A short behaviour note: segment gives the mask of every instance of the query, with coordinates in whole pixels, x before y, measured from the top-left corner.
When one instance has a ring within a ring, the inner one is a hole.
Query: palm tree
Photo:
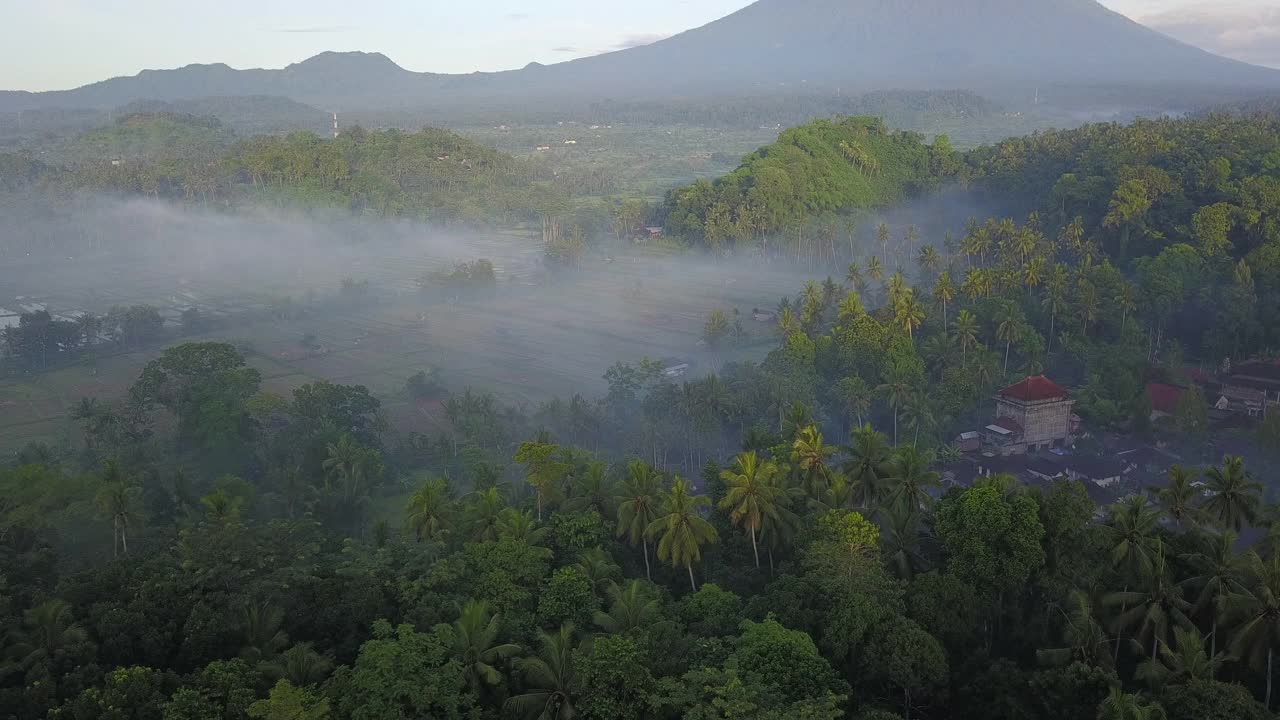
[[[462,662],[464,677],[469,687],[478,694],[486,687],[496,686],[502,682],[502,674],[496,665],[520,652],[520,646],[513,644],[500,644],[496,642],[500,627],[500,617],[489,612],[488,604],[482,601],[471,600],[462,607],[458,619],[453,623],[454,631],[453,635],[454,641],[453,656]]]
[[[1211,618],[1210,655],[1216,655],[1219,622],[1226,617],[1232,605],[1247,592],[1243,584],[1243,568],[1241,559],[1235,552],[1237,537],[1233,532],[1227,531],[1219,534],[1209,534],[1199,537],[1200,550],[1184,557],[1197,574],[1184,580],[1184,585],[1199,589],[1195,604],[1195,612],[1209,612]]]
[[[599,462],[590,463],[585,472],[578,474],[574,479],[574,492],[572,497],[565,501],[564,510],[572,512],[579,512],[591,509],[595,510],[603,517],[609,517],[614,515],[613,499],[606,465]]]
[[[698,591],[691,564],[701,559],[701,546],[717,541],[717,533],[714,527],[699,514],[699,509],[710,504],[708,497],[691,495],[689,484],[677,476],[671,489],[660,491],[661,514],[646,528],[646,535],[651,538],[658,538],[657,555],[660,560],[669,561],[673,567],[685,566],[688,572],[692,590]]]
[[[933,406],[928,395],[923,392],[915,392],[909,399],[904,409],[905,413],[905,423],[913,432],[912,446],[918,446],[921,430],[931,430],[936,427],[937,423],[933,410]]]
[[[851,433],[852,446],[847,449],[849,459],[843,465],[843,472],[853,485],[855,497],[860,500],[860,507],[869,510],[877,505],[882,491],[882,480],[887,473],[886,464],[889,457],[889,447],[887,438],[869,425],[865,425]]]
[[[885,284],[884,293],[887,300],[887,305],[892,309],[896,310],[907,294],[910,290],[901,272],[895,272]]]
[[[411,498],[406,508],[406,520],[417,541],[428,540],[440,540],[447,536],[451,528],[452,505],[447,482],[443,479],[428,479]]]
[[[471,494],[465,512],[472,539],[477,542],[491,542],[498,540],[498,527],[501,514],[506,507],[506,503],[497,487],[491,487]]]
[[[10,649],[11,655],[20,660],[24,667],[42,661],[52,661],[71,646],[86,642],[89,634],[76,623],[70,604],[60,599],[54,598],[43,602],[27,610],[23,617],[23,629],[17,633],[18,640]]]
[[[1202,509],[1222,527],[1238,531],[1256,520],[1261,505],[1260,495],[1262,487],[1245,468],[1243,460],[1240,456],[1229,456],[1224,458],[1222,466],[1210,468],[1205,474],[1208,484],[1209,497]]]
[[[890,487],[890,503],[910,511],[917,511],[928,506],[933,501],[927,490],[939,487],[940,479],[939,473],[929,470],[934,461],[931,453],[921,451],[913,446],[904,446],[897,449],[886,465],[886,472],[884,480]]]
[[[138,487],[132,478],[125,477],[117,480],[112,480],[97,492],[97,505],[104,515],[111,519],[111,557],[119,557],[122,552],[127,556],[129,552],[129,526],[141,519],[142,488]]]
[[[900,579],[909,581],[926,566],[924,546],[931,539],[924,525],[921,513],[902,504],[894,504],[885,509],[881,514],[881,534],[880,538],[882,553],[885,562]]]
[[[1104,526],[1110,547],[1111,564],[1129,578],[1140,579],[1150,576],[1154,572],[1156,555],[1159,550],[1159,540],[1158,536],[1159,516],[1146,499],[1140,496],[1133,496],[1112,507],[1108,520]]]
[[[940,305],[942,311],[943,329],[944,334],[948,333],[948,306],[955,298],[956,290],[948,271],[943,271],[939,276],[934,286],[933,295],[934,300]]]
[[[1248,663],[1257,671],[1265,671],[1266,689],[1264,704],[1269,712],[1271,705],[1274,651],[1280,646],[1280,554],[1273,554],[1266,562],[1251,549],[1245,557],[1246,570],[1245,581],[1246,592],[1237,602],[1236,615],[1241,619],[1235,628],[1231,650],[1233,655]]]
[[[499,516],[497,530],[499,538],[523,543],[532,547],[538,547],[544,542],[548,533],[548,528],[539,526],[538,522],[530,511],[523,511],[510,507],[503,510]],[[548,556],[551,551],[547,550]]]
[[[245,607],[242,618],[242,630],[244,645],[241,651],[241,657],[253,664],[272,661],[288,646],[288,637],[282,628],[284,621],[284,611],[279,607],[265,603],[251,603]]]
[[[962,352],[962,365],[967,368],[967,354],[969,349],[978,346],[978,324],[977,319],[969,310],[962,310],[957,317],[954,330],[956,342]]]
[[[1204,638],[1198,630],[1193,628],[1174,628],[1172,645],[1162,645],[1157,658],[1146,660],[1139,665],[1135,676],[1146,681],[1155,688],[1168,683],[1176,683],[1192,681],[1214,681],[1222,666],[1229,658],[1214,651],[1206,652]]]
[[[1179,528],[1184,528],[1186,523],[1195,521],[1200,512],[1194,505],[1200,491],[1192,484],[1192,473],[1179,465],[1173,465],[1168,472],[1169,485],[1157,491],[1156,497],[1163,507],[1170,520]]]
[[[863,426],[865,414],[870,411],[873,394],[871,389],[860,376],[852,376],[842,379],[837,386],[837,391],[843,406],[847,414],[857,418],[858,427]]]
[[[1112,669],[1113,657],[1109,650],[1110,640],[1100,622],[1096,619],[1091,600],[1087,594],[1079,590],[1073,590],[1068,595],[1065,608],[1056,605],[1052,606],[1063,618],[1062,635],[1064,647],[1039,650],[1035,653],[1039,662],[1045,666],[1064,667],[1076,661],[1105,669]]]
[[[773,461],[760,462],[755,451],[737,455],[733,469],[723,471],[720,476],[727,488],[726,493],[720,504],[720,508],[729,512],[731,522],[746,529],[751,539],[757,570],[760,566],[757,535],[767,517],[776,517],[779,504],[786,500],[785,492],[778,482],[779,470]],[[798,438],[797,445],[802,442]]]
[[[899,426],[900,410],[909,400],[914,390],[911,379],[906,370],[896,365],[889,369],[884,378],[884,382],[877,388],[877,392],[890,406],[893,411],[894,423],[894,430],[893,441],[895,446],[899,444]]]
[[[1157,657],[1161,644],[1167,643],[1171,630],[1175,627],[1189,628],[1194,627],[1186,613],[1192,609],[1190,603],[1183,599],[1182,588],[1170,578],[1165,565],[1163,550],[1158,550],[1153,572],[1143,590],[1112,593],[1104,597],[1103,602],[1106,606],[1118,606],[1122,608],[1114,623],[1117,636],[1130,628],[1134,629],[1134,637],[1145,646],[1145,641],[1150,640],[1150,656],[1153,660]]]
[[[887,248],[890,238],[890,232],[887,224],[882,222],[878,225],[876,230],[877,238],[877,242],[881,247],[883,263],[887,264]]]
[[[897,325],[908,333],[909,338],[914,338],[914,333],[922,324],[925,318],[924,310],[914,296],[913,292],[908,288],[895,307],[895,321]]]
[[[548,443],[533,442],[521,444],[514,457],[516,462],[524,464],[527,469],[527,482],[536,489],[537,497],[537,520],[542,521],[544,504],[559,494],[560,485],[571,469],[571,465],[561,460],[560,448]]]
[[[867,274],[869,278],[877,282],[881,281],[883,277],[884,266],[880,259],[874,256],[870,258],[867,264]]]
[[[941,258],[934,245],[925,245],[921,249],[918,255],[918,263],[923,274],[930,275],[936,272],[940,266],[941,262]]]
[[[1021,328],[1021,321],[1011,304],[1005,306],[997,318],[998,325],[996,333],[999,340],[1006,342],[1006,352],[1004,356],[1004,375],[1008,374],[1009,357],[1012,343],[1017,337]]]
[[[1166,714],[1162,706],[1157,703],[1145,703],[1139,695],[1126,694],[1120,686],[1113,686],[1107,698],[1103,700],[1098,709],[1097,720],[1166,720]]]
[[[825,445],[824,438],[815,425],[809,424],[798,432],[792,446],[791,461],[799,472],[803,474],[806,490],[811,497],[819,496],[831,483],[831,473],[828,460],[836,453],[836,448]],[[773,472],[778,471],[775,465]]]
[[[1064,267],[1060,265],[1055,265],[1048,278],[1045,289],[1045,295],[1042,304],[1049,316],[1050,320],[1048,339],[1048,349],[1051,350],[1054,337],[1057,318],[1066,307],[1069,278]]]
[[[330,443],[326,446],[327,456],[321,464],[326,474],[326,487],[331,478],[339,480],[343,484],[347,484],[360,472],[362,448],[350,434],[343,434],[336,443]]]
[[[301,643],[294,645],[273,660],[259,665],[260,670],[272,680],[287,680],[297,687],[302,688],[319,685],[326,679],[333,667],[332,661],[327,657],[316,652],[310,643]]]
[[[531,689],[522,694],[509,698],[504,704],[504,710],[520,717],[532,720],[573,720],[576,716],[572,694],[576,679],[574,663],[574,626],[567,622],[556,632],[550,633],[539,631],[538,638],[540,649],[537,657],[521,658],[515,661],[515,667]]]
[[[620,575],[620,568],[614,562],[609,553],[599,546],[581,551],[578,555],[578,560],[573,567],[578,570],[581,575],[589,580],[593,589],[598,592],[613,583],[615,578]]]
[[[647,585],[638,580],[631,580],[625,585],[611,584],[607,592],[611,602],[608,612],[596,610],[593,617],[595,624],[605,632],[611,634],[622,634],[647,627],[660,617],[661,605]]]
[[[616,499],[618,524],[616,533],[618,537],[625,537],[633,547],[638,544],[642,546],[646,570],[646,575],[651,581],[651,570],[647,546],[648,540],[646,529],[658,518],[659,506],[658,490],[659,475],[643,461],[633,460],[628,465],[628,473],[620,488],[620,494]]]

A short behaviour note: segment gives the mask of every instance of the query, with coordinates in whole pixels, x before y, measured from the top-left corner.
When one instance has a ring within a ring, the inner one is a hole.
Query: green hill
[[[236,138],[234,131],[216,118],[168,112],[128,114],[109,126],[88,132],[69,142],[61,154],[72,160],[91,160],[96,159],[133,161],[142,160],[165,160],[179,158],[215,158],[231,146]]]
[[[670,192],[664,205],[668,232],[715,246],[734,241],[744,241],[802,223],[816,216],[853,208],[885,207],[930,186],[959,166],[959,156],[942,136],[931,146],[917,133],[888,130],[879,118],[851,117],[838,120],[818,120],[783,132],[778,141],[746,157],[739,168],[715,182],[702,181]]]

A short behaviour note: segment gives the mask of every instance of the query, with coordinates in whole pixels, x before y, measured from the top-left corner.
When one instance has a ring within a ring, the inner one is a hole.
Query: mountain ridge
[[[996,90],[1054,85],[1115,85],[1280,88],[1280,72],[1217,56],[1168,37],[1088,0],[760,0],[726,17],[651,44],[550,65],[532,63],[518,70],[462,74],[445,74],[409,71],[379,52],[325,52],[280,69],[233,69],[223,62],[141,72],[72,89],[42,93],[0,92],[0,111],[61,107],[109,107],[139,100],[183,100],[211,96],[276,95],[328,110],[385,109],[410,106],[511,103],[552,99],[652,98],[773,92],[780,88],[802,88],[820,92],[938,89]]]

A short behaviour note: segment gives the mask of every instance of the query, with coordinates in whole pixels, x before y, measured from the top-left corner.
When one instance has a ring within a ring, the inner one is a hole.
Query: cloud
[[[621,50],[641,46],[648,45],[670,37],[670,34],[658,33],[640,33],[625,36],[612,48],[615,50]]]
[[[307,26],[303,27],[290,27],[273,29],[273,32],[295,34],[306,34],[337,33],[348,32],[355,29],[353,26]]]
[[[1214,53],[1251,63],[1280,68],[1280,7],[1253,7],[1224,5],[1216,3],[1201,2],[1190,6],[1153,13],[1137,19],[1145,25],[1183,41]]]
[[[557,46],[559,47],[552,48],[551,51],[557,53],[566,53],[573,54],[582,52],[580,49],[572,46]]]

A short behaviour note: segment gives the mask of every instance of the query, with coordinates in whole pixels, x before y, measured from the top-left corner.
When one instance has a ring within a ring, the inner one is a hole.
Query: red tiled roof
[[[1004,389],[999,392],[1000,396],[1026,402],[1034,402],[1067,398],[1067,392],[1058,385],[1044,376],[1029,377],[1023,381]]]
[[[1179,401],[1186,390],[1180,387],[1165,384],[1151,383],[1146,386],[1146,392],[1153,410],[1164,414],[1171,415],[1175,413]]]

